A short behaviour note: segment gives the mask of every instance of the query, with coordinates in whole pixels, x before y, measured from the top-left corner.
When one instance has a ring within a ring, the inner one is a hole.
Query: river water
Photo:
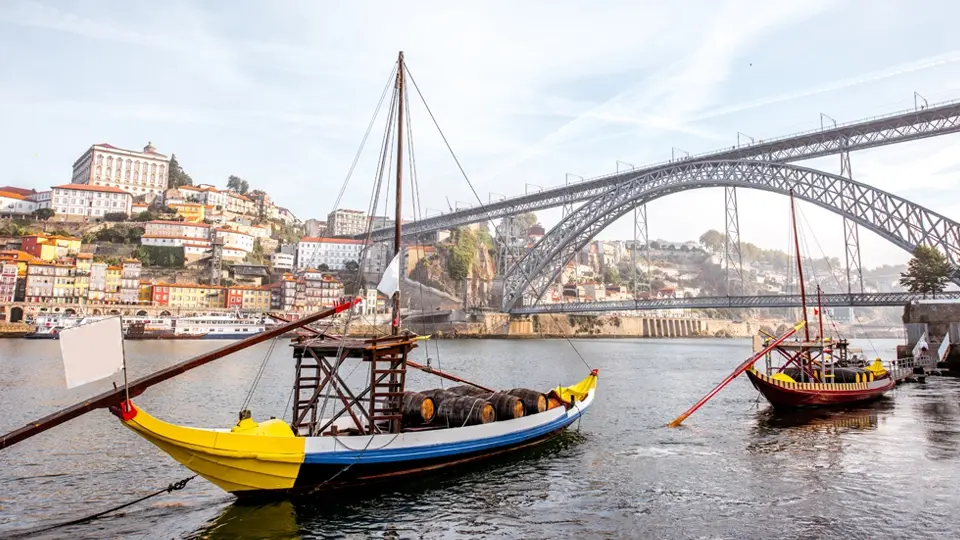
[[[868,408],[798,415],[773,414],[742,376],[676,430],[664,427],[751,353],[748,340],[593,340],[472,340],[428,342],[434,365],[492,386],[544,388],[577,382],[588,373],[578,354],[601,372],[597,398],[582,422],[551,444],[490,465],[388,488],[365,499],[340,502],[283,501],[265,505],[241,505],[202,478],[194,479],[184,490],[160,496],[95,521],[32,535],[36,538],[184,538],[207,539],[320,538],[824,538],[960,538],[960,523],[955,518],[960,470],[960,380],[929,378],[926,385],[904,385]],[[0,452],[0,538],[74,519],[138,498],[192,473],[122,426],[107,411],[98,411]],[[230,427],[271,344],[264,344],[154,387],[135,401],[147,411],[168,421],[206,427]],[[67,391],[64,386],[57,341],[0,340],[0,432],[110,387],[106,381]],[[273,350],[250,405],[255,418],[284,415],[294,363],[282,341]],[[211,342],[133,342],[126,345],[132,376],[141,375],[223,344]],[[892,356],[896,341],[856,342],[870,355]],[[408,385],[412,388],[436,387],[419,373]]]

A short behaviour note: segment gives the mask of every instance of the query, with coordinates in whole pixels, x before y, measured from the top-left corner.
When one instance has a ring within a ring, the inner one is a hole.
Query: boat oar
[[[755,354],[741,364],[712,390],[689,409],[667,425],[669,427],[677,427],[688,417],[709,400],[731,381],[745,371],[766,354],[775,348],[781,343],[805,326],[806,322],[800,322],[791,329],[773,341],[760,351]]]
[[[356,300],[336,305],[335,307],[308,315],[300,319],[251,336],[242,340],[190,359],[129,383],[126,387],[116,388],[32,422],[21,428],[0,436],[0,449],[5,448],[93,410],[117,405],[123,402],[127,396],[136,397],[149,387],[185,372],[256,344],[279,336],[289,331],[342,312],[356,304]]]

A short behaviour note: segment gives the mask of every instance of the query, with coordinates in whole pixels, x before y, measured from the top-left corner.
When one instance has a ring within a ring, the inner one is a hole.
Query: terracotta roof
[[[148,154],[163,157],[167,157],[167,156],[154,151],[152,152],[147,152],[135,150],[131,150],[117,147],[106,143],[100,143],[93,146],[98,147],[114,150],[142,154]]]
[[[154,287],[160,287],[183,288],[192,288],[213,289],[222,290],[226,288],[222,286],[207,285],[193,284],[187,284],[177,283],[171,284],[160,282],[154,284]]]
[[[21,200],[25,200],[26,197],[17,193],[7,191],[0,189],[0,197],[4,197],[14,199]]]
[[[15,260],[21,262],[28,262],[38,258],[26,252],[18,250],[5,250],[0,252],[0,259]]]
[[[337,238],[315,237],[305,237],[301,238],[300,242],[323,243],[353,244],[362,244],[365,243],[361,240],[345,239]]]
[[[181,202],[177,203],[172,203],[168,204],[168,206],[173,207],[182,206],[199,207],[204,206],[200,203],[186,202]]]
[[[205,239],[201,238],[182,236],[151,235],[145,235],[147,234],[141,236],[141,238],[175,239],[186,240],[191,240],[197,242],[205,242],[210,245],[210,241]]]
[[[20,188],[12,186],[0,186],[0,191],[3,191],[17,194],[25,197],[36,193],[37,190]]]
[[[180,225],[185,226],[207,228],[211,227],[211,225],[196,223],[166,220],[154,220],[146,223],[149,224],[157,224]]]
[[[90,191],[103,192],[127,194],[133,196],[128,192],[116,187],[91,185],[85,184],[64,184],[66,185],[52,186],[52,189],[62,189],[75,190]]]
[[[93,258],[93,254],[87,253],[78,253],[75,258],[82,259],[91,259]]]

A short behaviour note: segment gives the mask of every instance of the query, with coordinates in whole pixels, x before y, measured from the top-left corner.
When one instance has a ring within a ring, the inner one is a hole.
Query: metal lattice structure
[[[733,291],[732,282],[736,281],[739,285],[739,294],[743,296],[744,281],[737,198],[735,186],[728,186],[724,188],[725,194],[725,227],[724,256],[726,280],[726,293],[729,297]]]
[[[511,311],[512,314],[587,313],[598,313],[614,311],[672,310],[691,309],[721,309],[793,308],[802,306],[800,295],[777,295],[773,296],[739,296],[644,299],[621,301],[557,304],[543,304],[517,308]],[[899,292],[894,293],[838,294],[823,294],[820,301],[824,308],[841,307],[891,307],[902,306],[925,299],[923,294]],[[960,300],[960,292],[946,292],[937,295],[937,300]]]
[[[634,209],[634,241],[631,253],[635,294],[637,290],[639,283],[637,272],[639,262],[643,262],[645,277],[648,290],[651,277],[651,269],[649,249],[649,234],[646,205],[640,205]],[[638,250],[643,254],[638,261],[637,255]]]
[[[808,168],[760,161],[716,161],[684,163],[636,176],[631,181],[622,183],[587,202],[552,229],[504,277],[503,311],[508,311],[523,304],[522,296],[533,300],[541,298],[548,284],[555,280],[563,265],[583,246],[609,225],[634,208],[664,196],[692,189],[711,187],[738,187],[756,189],[787,195],[792,190],[797,198],[810,202],[845,217],[870,230],[905,250],[912,252],[917,245],[929,245],[941,250],[955,267],[960,260],[960,224],[937,213],[892,194],[846,178]]]
[[[863,279],[861,263],[859,239],[859,231],[856,223],[847,218],[843,218],[843,223],[845,250],[846,273],[848,293],[853,294],[853,275],[856,275],[859,285],[860,292],[863,293]],[[853,179],[849,153],[847,150],[840,154],[841,160],[841,170],[840,175],[851,180]]]
[[[486,205],[464,208],[403,225],[402,232],[404,236],[445,229],[520,213],[561,206],[591,199],[620,184],[631,182],[633,178],[663,170],[672,170],[677,163],[701,162],[723,160],[754,160],[785,163],[871,148],[960,132],[960,102],[951,102],[923,109],[906,111],[774,139],[760,140],[752,143],[670,161],[567,184],[563,186],[496,201]],[[392,238],[393,229],[377,229],[373,234],[374,242]],[[366,235],[354,235],[356,240]]]

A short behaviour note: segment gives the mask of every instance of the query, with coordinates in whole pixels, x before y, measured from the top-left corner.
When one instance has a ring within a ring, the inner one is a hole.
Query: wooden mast
[[[401,228],[402,194],[403,148],[405,98],[404,79],[405,64],[403,52],[399,51],[396,85],[398,97],[397,132],[397,160],[395,206],[394,243],[394,257],[400,256],[401,251]],[[393,295],[392,316],[392,335],[398,335],[400,323],[400,287],[402,275],[397,284],[397,289]]]
[[[799,244],[794,195],[792,188],[790,194],[791,218],[793,227],[795,250],[797,261],[799,288],[801,299],[805,336],[805,341],[810,342],[810,337],[809,328],[807,324],[808,320],[807,315],[807,309],[805,293],[805,288],[801,256]]]
[[[306,316],[298,320],[284,324],[204,354],[195,357],[104,393],[31,422],[21,428],[0,436],[0,450],[96,409],[122,405],[130,397],[136,397],[152,386],[190,370],[267,340],[280,336],[285,333],[344,311],[357,303],[358,299],[341,304],[329,309]]]

